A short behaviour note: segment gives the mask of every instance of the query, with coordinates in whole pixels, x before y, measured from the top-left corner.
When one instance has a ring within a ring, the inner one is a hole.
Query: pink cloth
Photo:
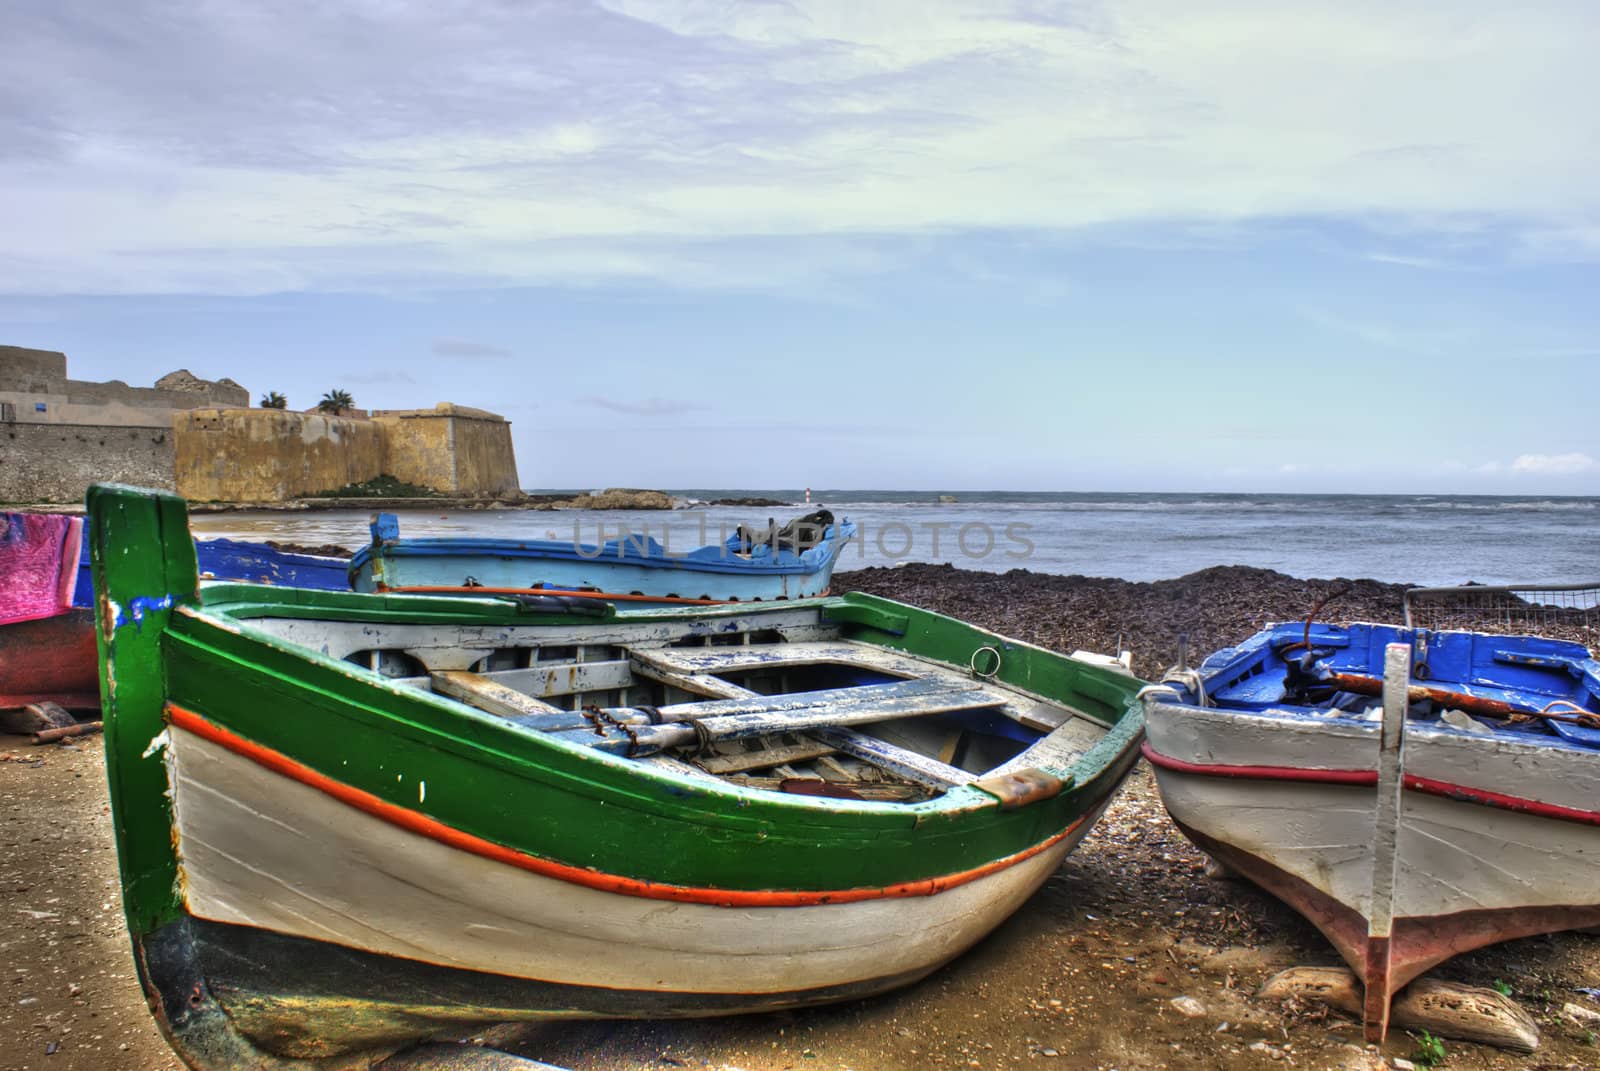
[[[0,625],[55,616],[70,608],[75,593],[83,527],[82,518],[46,514],[0,513]]]

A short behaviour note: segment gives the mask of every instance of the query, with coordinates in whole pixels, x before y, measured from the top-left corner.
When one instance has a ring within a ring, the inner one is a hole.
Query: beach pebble
[[[1204,1016],[1206,1012],[1204,1005],[1196,999],[1190,996],[1181,996],[1170,999],[1169,1003],[1179,1012],[1186,1017],[1195,1018]]]

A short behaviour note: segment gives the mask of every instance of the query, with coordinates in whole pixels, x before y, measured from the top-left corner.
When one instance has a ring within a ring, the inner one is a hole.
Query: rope
[[[698,720],[690,719],[688,723],[693,728],[696,739],[696,757],[701,757],[710,753],[714,749],[715,739],[710,730]]]
[[[1147,686],[1139,691],[1138,698],[1143,699],[1146,694],[1159,690],[1170,684],[1179,684],[1196,697],[1195,705],[1208,708],[1212,704],[1206,692],[1203,679],[1197,670],[1172,667],[1165,672],[1159,683]]]

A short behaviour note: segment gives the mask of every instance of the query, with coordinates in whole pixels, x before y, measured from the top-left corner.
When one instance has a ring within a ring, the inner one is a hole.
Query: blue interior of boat
[[[1209,704],[1226,709],[1362,717],[1379,704],[1386,646],[1399,642],[1411,647],[1413,688],[1428,689],[1426,697],[1414,694],[1411,716],[1436,719],[1444,710],[1459,709],[1492,731],[1537,736],[1600,748],[1600,730],[1569,720],[1600,713],[1600,665],[1583,644],[1532,636],[1510,636],[1460,631],[1434,631],[1379,624],[1325,625],[1296,622],[1270,626],[1241,644],[1215,652],[1198,668]]]

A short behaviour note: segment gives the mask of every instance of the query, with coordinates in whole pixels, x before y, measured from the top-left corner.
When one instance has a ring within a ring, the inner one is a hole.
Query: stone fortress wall
[[[174,489],[175,484],[172,412],[200,405],[249,405],[249,393],[231,381],[208,382],[181,370],[165,377],[153,388],[134,387],[119,381],[100,383],[69,379],[64,353],[0,345],[0,502],[81,502],[90,482],[111,481]]]
[[[182,370],[164,377],[152,388],[68,380],[64,353],[0,345],[0,502],[81,502],[89,483],[111,481],[172,489],[192,500],[267,503],[334,490],[385,474],[456,497],[514,498],[520,495],[509,423],[496,414],[446,403],[427,410],[400,410],[342,415],[249,408],[250,393],[232,380],[206,381]]]

